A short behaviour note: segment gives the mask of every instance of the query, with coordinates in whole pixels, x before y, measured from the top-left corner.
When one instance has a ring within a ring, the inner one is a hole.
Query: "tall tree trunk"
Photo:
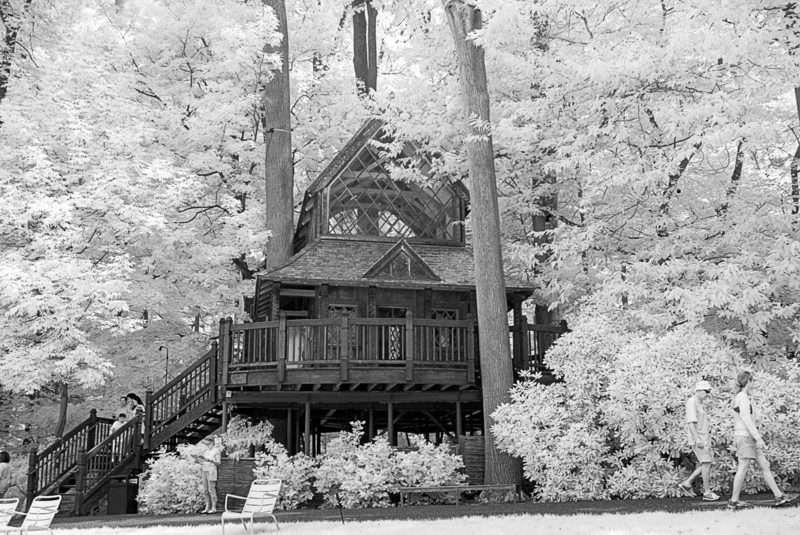
[[[466,118],[475,126],[468,127],[470,140],[466,145],[472,207],[474,256],[479,328],[485,444],[485,480],[486,484],[521,483],[521,466],[518,460],[497,450],[491,428],[491,415],[497,406],[509,400],[509,390],[513,382],[513,374],[508,332],[506,300],[502,259],[496,179],[491,135],[480,123],[489,124],[489,99],[483,49],[467,39],[471,32],[480,28],[482,24],[480,12],[464,0],[442,0],[453,37],[460,68],[461,89]]]
[[[55,435],[58,439],[62,437],[66,425],[68,404],[68,386],[66,382],[59,382],[58,387],[60,397],[59,414],[56,426]]]
[[[800,174],[800,143],[799,143],[793,158],[790,170],[791,186],[791,196],[793,206],[791,212],[794,216],[800,213],[800,184],[798,180],[798,174]],[[795,87],[794,91],[795,93],[798,118],[800,118],[800,87]]]
[[[266,246],[266,268],[271,269],[280,265],[290,258],[292,251],[293,223],[293,169],[291,129],[289,77],[289,41],[285,0],[263,0],[264,4],[272,8],[279,22],[278,31],[284,36],[278,48],[268,47],[268,51],[280,53],[282,58],[282,67],[265,86],[263,97],[264,114],[266,205],[266,228],[271,231],[272,235]]]
[[[9,0],[0,0],[0,21],[4,28],[4,32],[3,39],[4,45],[0,51],[0,103],[6,97],[13,58],[16,47],[18,34],[20,26],[20,20],[21,14],[14,12]],[[30,5],[31,0],[26,0],[24,3],[25,10]]]
[[[367,96],[370,92],[376,90],[377,80],[376,22],[377,11],[372,4],[372,0],[353,0],[353,62],[358,91],[361,96]]]

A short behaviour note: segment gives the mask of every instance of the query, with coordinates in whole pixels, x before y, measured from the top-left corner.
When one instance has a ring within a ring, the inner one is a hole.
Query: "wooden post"
[[[520,323],[519,327],[520,331],[520,345],[519,350],[522,363],[521,369],[529,369],[531,366],[531,354],[529,332],[529,328],[527,322],[527,317],[523,315],[520,319]]]
[[[370,326],[368,329],[368,348],[365,354],[365,359],[376,359],[379,353],[378,344],[378,332],[379,328],[375,326]],[[377,287],[371,285],[368,290],[367,318],[377,318],[377,303],[376,299],[377,295]]]
[[[152,434],[154,414],[153,413],[153,390],[149,387],[145,392],[145,410],[143,426],[144,449],[149,452],[152,442]]]
[[[212,395],[215,401],[219,401],[222,398],[218,389],[221,381],[218,380],[218,374],[221,370],[219,363],[220,358],[219,345],[217,341],[213,341],[211,349],[214,353],[214,358],[212,358],[209,364],[209,380],[212,391]],[[184,405],[184,400],[181,400],[181,405]]]
[[[512,337],[513,341],[512,348],[512,359],[514,372],[523,369],[524,364],[522,348],[522,339],[525,334],[522,330],[522,321],[524,317],[522,313],[522,299],[518,294],[514,294],[513,299],[513,318]]]
[[[229,316],[220,320],[219,341],[219,353],[221,357],[221,369],[218,399],[225,399],[225,393],[228,382],[229,368],[233,351],[232,347],[231,330],[232,320]]]
[[[397,446],[397,437],[395,432],[394,423],[394,403],[390,401],[387,408],[387,432],[389,436],[390,446]]]
[[[277,382],[282,383],[286,381],[286,356],[287,334],[287,318],[285,312],[279,314],[279,323],[277,345]]]
[[[290,455],[294,455],[296,452],[294,448],[295,441],[294,440],[294,431],[293,412],[292,408],[287,408],[287,451]]]
[[[229,421],[229,402],[223,400],[222,404],[221,425],[221,432],[226,434]]]
[[[475,322],[473,314],[469,314],[467,318],[467,382],[471,384],[475,384],[475,372],[476,374],[475,365]]]
[[[38,483],[37,450],[38,449],[34,448],[29,451],[28,458],[27,483],[26,488],[26,496],[25,511],[28,510],[36,493]]]
[[[86,463],[86,449],[82,448],[79,451],[77,467],[74,508],[73,512],[75,516],[80,516],[83,503],[83,495],[85,491]]]
[[[374,409],[368,409],[368,437],[370,441],[375,437],[374,413]]]
[[[304,426],[304,453],[307,455],[311,455],[311,405],[310,401],[305,403]]]
[[[456,439],[458,440],[463,434],[462,411],[461,401],[456,401]]]
[[[90,411],[90,423],[87,435],[87,449],[92,449],[96,444],[97,440],[97,431],[96,427],[97,423],[97,410],[93,408]]]
[[[414,377],[413,362],[415,353],[414,348],[414,327],[412,311],[410,309],[406,311],[405,322],[405,352],[404,356],[405,362],[405,379],[407,383],[413,382]]]
[[[350,354],[349,333],[349,317],[346,315],[342,315],[341,322],[339,339],[340,345],[340,380],[345,383],[349,378],[349,358]]]

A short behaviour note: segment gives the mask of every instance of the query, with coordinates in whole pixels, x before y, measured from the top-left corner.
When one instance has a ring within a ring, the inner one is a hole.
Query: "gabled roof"
[[[390,251],[398,249],[398,243],[379,239],[325,236],[313,241],[285,264],[268,273],[260,275],[258,278],[294,284],[336,284],[350,286],[370,286],[378,284],[383,287],[458,289],[475,289],[475,281],[473,251],[471,246],[413,243],[413,253],[438,277],[438,281],[424,278],[414,279],[374,279],[365,276],[383,259],[389,258]],[[506,275],[506,290],[531,293],[533,289],[531,285]]]
[[[343,171],[350,162],[369,140],[375,136],[384,124],[382,120],[374,118],[367,121],[356,133],[338,152],[327,166],[307,189],[307,195],[311,195],[325,188],[337,175]]]
[[[437,281],[442,280],[427,263],[413,248],[405,239],[401,239],[380,259],[364,273],[363,278],[368,279],[388,279],[392,278],[390,269],[395,261],[404,259],[407,260],[408,268],[406,278],[415,278],[423,280],[430,280]]]

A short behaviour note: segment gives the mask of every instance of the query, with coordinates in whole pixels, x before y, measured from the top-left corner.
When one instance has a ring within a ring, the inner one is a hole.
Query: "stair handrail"
[[[145,449],[149,450],[156,446],[154,439],[167,423],[177,418],[200,399],[206,396],[216,405],[218,395],[217,389],[218,373],[217,345],[215,341],[207,352],[161,388],[154,393],[147,392],[145,407]],[[178,392],[177,388],[184,388],[181,392],[185,394],[184,402],[171,403],[167,406],[168,412],[163,414],[155,414],[155,410],[161,401]],[[207,380],[197,381],[197,376],[193,375],[198,369],[208,363],[208,371]]]
[[[88,506],[94,502],[99,490],[114,476],[124,471],[141,453],[143,416],[138,414],[122,426],[101,440],[90,449],[81,451],[77,463],[78,471],[76,481],[75,514],[79,515],[84,513]]]
[[[97,429],[102,425],[109,425],[114,421],[109,418],[98,417],[96,409],[92,409],[89,416],[62,436],[58,438],[49,446],[40,452],[32,452],[29,456],[28,478],[26,492],[27,503],[31,502],[33,498],[64,478],[76,466],[81,448],[92,447],[96,438]]]

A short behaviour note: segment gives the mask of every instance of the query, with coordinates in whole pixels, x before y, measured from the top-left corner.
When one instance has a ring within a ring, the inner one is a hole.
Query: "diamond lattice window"
[[[451,347],[454,333],[452,327],[436,327],[435,332],[435,342],[437,348]],[[454,321],[458,319],[458,314],[457,310],[445,309],[433,309],[431,313],[431,319],[438,320]]]
[[[365,146],[349,165],[327,188],[328,214],[328,233],[340,235],[369,235],[389,237],[424,238],[451,240],[460,239],[454,223],[459,216],[459,200],[446,184],[425,185],[407,182],[392,181],[387,166],[387,161],[370,146]]]

